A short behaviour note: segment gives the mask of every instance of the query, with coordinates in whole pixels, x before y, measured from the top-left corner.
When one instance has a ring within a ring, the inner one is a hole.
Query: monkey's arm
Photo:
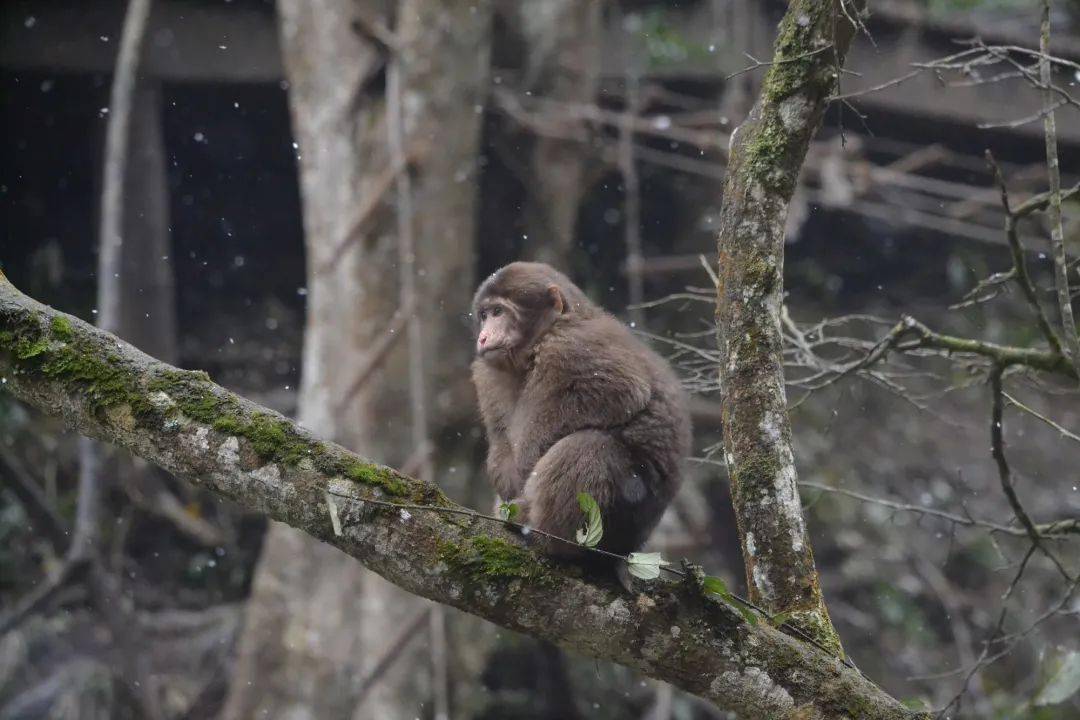
[[[486,461],[486,470],[488,478],[500,498],[507,500],[511,500],[521,495],[524,487],[512,449],[504,431],[494,434],[489,430],[487,435],[488,441],[488,451]]]
[[[488,444],[486,463],[487,476],[500,498],[510,500],[520,495],[524,485],[517,468],[515,456],[507,434],[507,425],[516,400],[516,390],[510,378],[479,361],[473,365],[473,377]]]

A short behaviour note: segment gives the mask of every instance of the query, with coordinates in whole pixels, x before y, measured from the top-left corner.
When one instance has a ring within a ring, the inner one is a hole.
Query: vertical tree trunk
[[[135,84],[130,125],[130,144],[124,181],[123,235],[128,241],[124,243],[119,261],[119,324],[123,338],[166,362],[177,362],[177,324],[166,161],[163,133],[162,105],[163,101],[160,82],[152,79],[141,79]]]
[[[581,104],[593,104],[596,100],[599,82],[602,23],[602,3],[576,0],[547,0],[519,4],[520,22],[527,46],[524,90],[558,101]],[[525,215],[528,239],[525,252],[530,257],[571,271],[575,258],[575,232],[580,204],[590,185],[589,176],[595,169],[595,162],[580,142],[537,135],[532,150],[530,169],[534,182],[528,193]]]
[[[860,13],[865,3],[847,2],[843,13],[837,0],[792,0],[780,26],[775,53],[760,94],[748,119],[733,134],[724,191],[718,247],[720,280],[717,290],[717,316],[725,457],[746,570],[750,599],[771,613],[789,613],[792,622],[821,645],[841,655],[841,646],[823,601],[800,502],[785,391],[780,316],[783,293],[783,261],[785,218],[810,141],[819,127],[855,29],[845,13]]]
[[[168,310],[162,328],[151,328],[134,313],[134,308],[158,309],[143,302],[142,284],[154,253],[168,255],[168,204],[165,177],[160,98],[150,85],[138,81],[151,5],[150,0],[131,0],[127,5],[112,82],[102,166],[102,189],[98,236],[97,325],[133,343],[145,343],[175,360],[175,325],[170,265],[160,275],[169,279],[160,283],[167,297],[154,291],[149,299],[166,304]],[[87,576],[92,600],[121,653],[120,677],[124,677],[142,712],[150,720],[163,717],[158,691],[137,658],[130,618],[124,604],[120,580],[109,571],[102,560],[101,529],[105,491],[111,479],[136,472],[130,456],[116,457],[114,473],[107,466],[107,451],[99,442],[80,436],[78,445],[79,465],[76,517],[69,557],[89,564]]]
[[[410,438],[408,346],[403,329],[386,336],[400,307],[395,191],[397,171],[410,172],[417,281],[415,306],[429,351],[423,360],[432,433],[473,411],[467,368],[471,352],[466,314],[473,286],[475,191],[480,118],[487,90],[490,7],[486,2],[405,0],[397,5],[396,21],[382,12],[382,3],[340,0],[282,0],[278,5],[294,132],[298,142],[308,269],[308,311],[299,420],[316,433],[399,465],[423,462]],[[342,554],[277,523],[268,534],[249,603],[248,618],[224,715],[228,718],[416,717],[430,698],[426,623],[413,622],[428,604],[389,585]],[[400,65],[405,168],[395,164],[387,149],[385,70],[391,54]],[[399,629],[409,626],[418,637],[397,637]]]

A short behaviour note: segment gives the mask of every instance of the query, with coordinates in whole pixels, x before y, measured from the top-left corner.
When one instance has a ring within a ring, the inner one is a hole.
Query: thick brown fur
[[[499,269],[480,286],[472,304],[479,326],[473,375],[489,445],[486,470],[499,497],[519,505],[521,523],[572,541],[584,518],[577,495],[588,491],[601,507],[604,532],[599,548],[623,555],[641,548],[675,494],[681,481],[681,461],[689,451],[691,428],[683,390],[668,364],[631,334],[627,326],[590,301],[565,275],[544,264],[516,262]],[[548,553],[570,557],[580,552],[575,546],[541,538],[537,539]]]

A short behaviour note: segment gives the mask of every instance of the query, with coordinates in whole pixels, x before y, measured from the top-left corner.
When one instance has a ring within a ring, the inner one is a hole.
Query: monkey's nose
[[[481,347],[485,345],[487,340],[486,335],[480,335],[478,339],[478,343]]]

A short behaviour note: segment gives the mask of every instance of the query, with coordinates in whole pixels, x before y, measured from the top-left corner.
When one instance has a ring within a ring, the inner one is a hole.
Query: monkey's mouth
[[[491,366],[504,369],[513,365],[513,355],[507,347],[503,346],[490,346],[479,349],[477,353],[478,358]]]

